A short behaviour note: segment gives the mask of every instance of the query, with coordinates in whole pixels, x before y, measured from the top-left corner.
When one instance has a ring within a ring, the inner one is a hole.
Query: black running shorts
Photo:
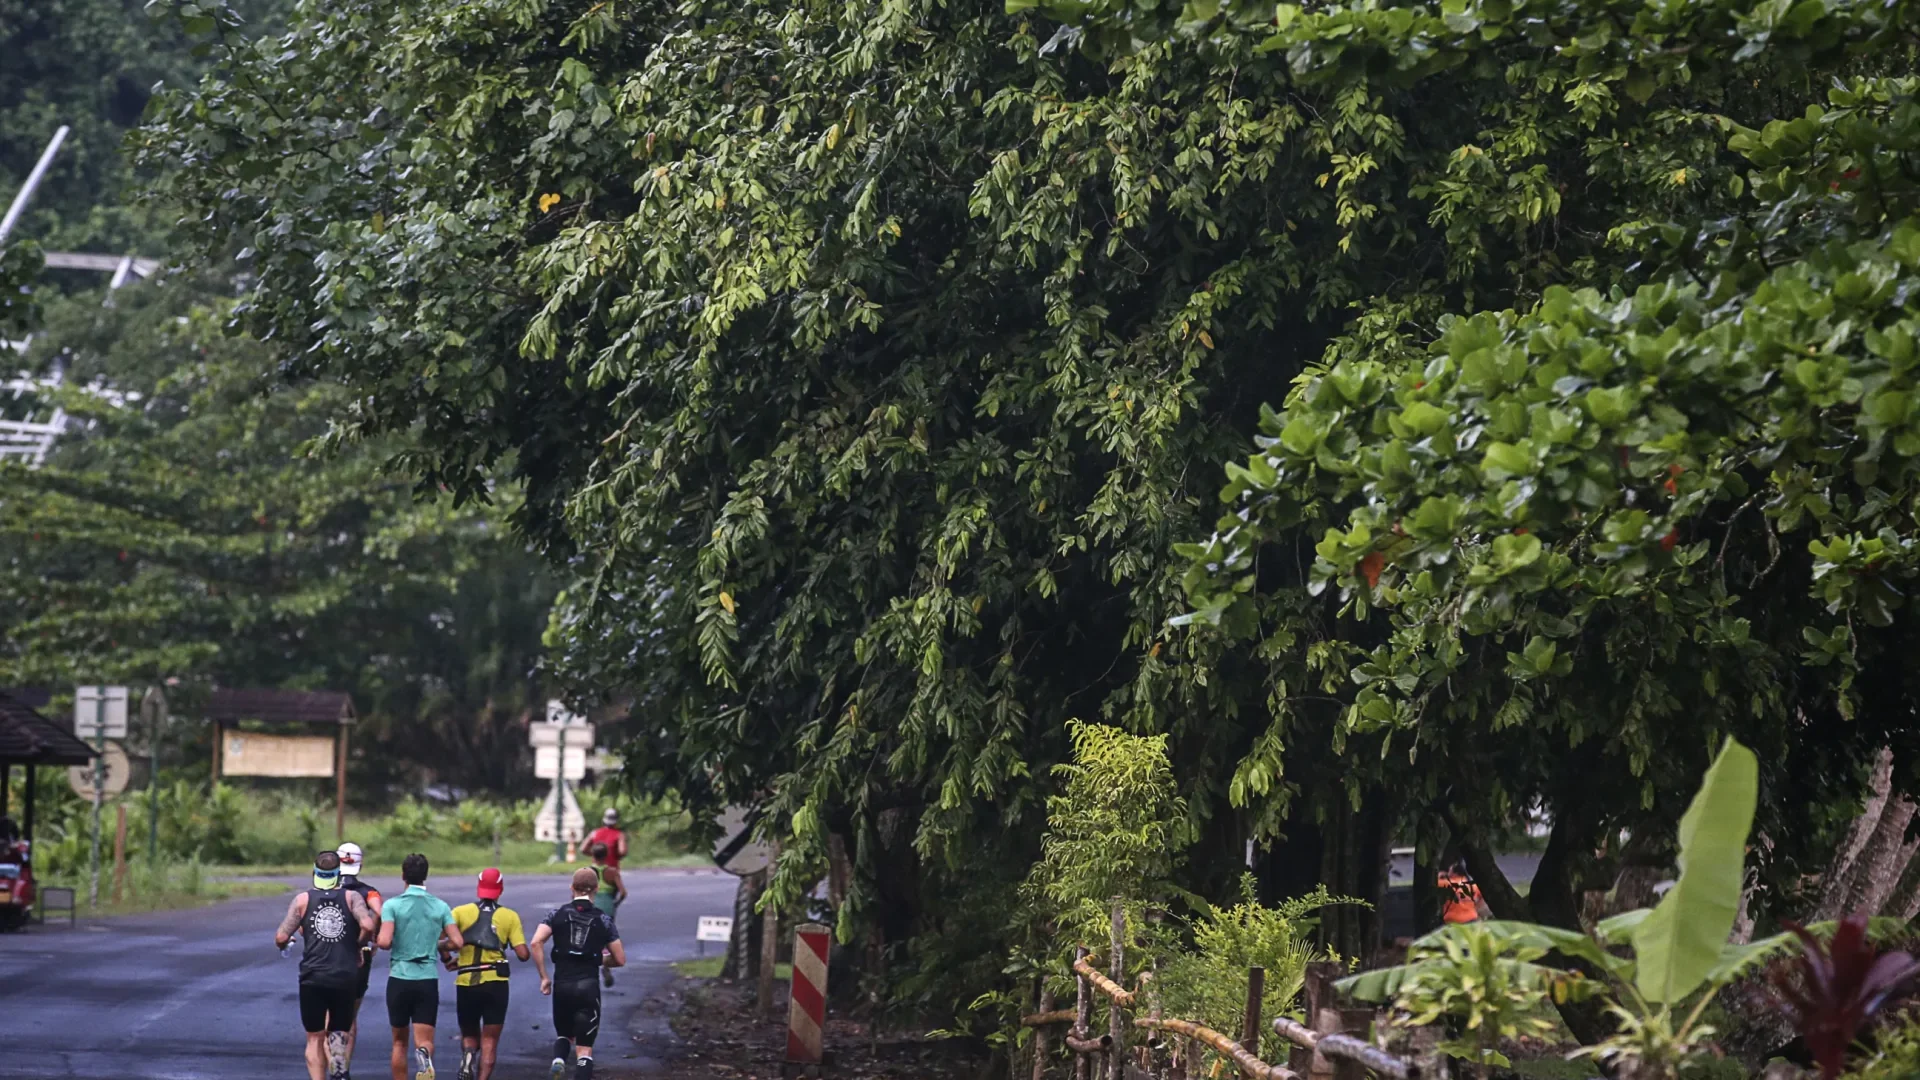
[[[596,1043],[600,1024],[601,1002],[600,986],[597,974],[592,979],[554,982],[552,997],[553,1018],[556,1034],[572,1039],[577,1046],[592,1046]]]
[[[456,986],[456,1009],[461,1035],[469,1037],[477,1037],[482,1026],[504,1026],[509,1000],[510,982],[498,981],[471,986]]]
[[[342,1032],[350,1030],[354,1022],[356,1001],[353,986],[331,987],[302,983],[299,988],[299,1005],[304,1031],[311,1033],[325,1031]]]
[[[411,1024],[436,1025],[439,1005],[439,984],[437,979],[402,979],[389,976],[386,989],[388,1014],[391,1028],[405,1028]]]

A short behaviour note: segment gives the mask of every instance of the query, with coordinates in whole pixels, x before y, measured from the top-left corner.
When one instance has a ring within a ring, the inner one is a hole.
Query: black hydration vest
[[[476,902],[477,918],[471,933],[465,936],[464,940],[482,950],[504,951],[504,947],[499,938],[493,922],[493,916],[498,907],[498,902],[494,900],[480,900]]]
[[[360,961],[359,924],[348,907],[345,889],[308,889],[306,912],[301,922],[304,943],[299,972],[302,984],[339,988],[356,987]]]
[[[602,963],[601,954],[610,940],[601,912],[588,901],[576,900],[558,909],[549,923],[553,930],[553,956],[556,977],[591,975]]]

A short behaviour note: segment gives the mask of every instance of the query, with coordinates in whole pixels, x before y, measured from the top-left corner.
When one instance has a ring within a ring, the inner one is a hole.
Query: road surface
[[[280,958],[270,939],[290,897],[242,899],[194,911],[121,917],[0,936],[0,1077],[141,1080],[305,1077],[297,1002],[297,955]],[[695,956],[694,930],[699,916],[731,914],[735,878],[713,871],[629,870],[630,899],[621,909],[620,927],[630,965],[616,973],[616,986],[605,992],[605,1022],[596,1057],[608,1066],[643,1067],[632,1038],[642,1003],[672,981],[671,961]],[[497,1077],[545,1076],[552,1036],[549,999],[540,996],[531,965],[517,963]],[[352,1068],[361,1080],[387,1078],[391,1036],[384,1019],[385,953],[380,953],[363,1013],[363,1028]],[[503,903],[520,912],[529,930],[568,896],[565,876],[509,876]],[[443,971],[435,1056],[440,1076],[453,1080],[460,1060],[452,975]],[[472,899],[469,877],[429,879],[428,888],[454,905]],[[374,884],[389,896],[401,889],[400,881],[374,877]]]

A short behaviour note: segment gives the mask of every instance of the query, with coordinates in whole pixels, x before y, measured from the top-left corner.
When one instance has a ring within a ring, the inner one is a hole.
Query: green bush
[[[1910,1017],[1901,1022],[1888,1025],[1879,1031],[1877,1045],[1872,1056],[1854,1065],[1844,1076],[1849,1080],[1912,1080],[1920,1075],[1920,1017]]]
[[[1243,878],[1243,902],[1229,907],[1208,906],[1191,925],[1192,946],[1167,958],[1153,984],[1166,1016],[1196,1021],[1222,1032],[1238,1032],[1243,1013],[1247,970],[1255,965],[1265,969],[1262,1015],[1270,1018],[1291,1012],[1304,983],[1307,964],[1319,960],[1338,959],[1314,944],[1315,911],[1329,904],[1358,902],[1331,895],[1324,889],[1270,908],[1254,902],[1254,879],[1249,875]],[[1267,1060],[1285,1060],[1285,1041],[1269,1030],[1262,1033],[1260,1053]]]

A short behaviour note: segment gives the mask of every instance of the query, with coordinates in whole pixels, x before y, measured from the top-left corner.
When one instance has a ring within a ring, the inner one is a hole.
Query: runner
[[[407,1080],[407,1049],[409,1032],[413,1039],[414,1080],[435,1080],[432,1052],[439,1001],[439,988],[435,957],[442,937],[456,950],[465,946],[448,905],[423,889],[429,868],[426,856],[416,853],[406,856],[401,868],[407,888],[399,895],[385,901],[381,912],[378,945],[392,951],[387,989],[387,1009],[394,1040],[390,1060],[393,1080]]]
[[[383,899],[379,891],[363,880],[364,854],[359,845],[350,842],[341,844],[337,850],[342,876],[342,887],[359,894],[377,920],[381,912]],[[347,1035],[346,1058],[350,1065],[357,1043],[358,1015],[369,988],[375,945],[372,934],[362,944],[359,976],[354,1008],[354,1022]],[[343,1080],[351,1080],[349,1075]]]
[[[609,864],[610,853],[607,844],[597,842],[591,845],[589,853],[595,864],[593,868],[600,878],[593,899],[594,906],[607,915],[610,923],[617,925],[617,909],[629,895],[618,867]],[[610,968],[602,968],[602,976],[607,987],[614,986],[614,977]]]
[[[508,948],[523,962],[530,958],[520,917],[512,909],[498,905],[505,883],[499,870],[490,868],[479,873],[476,888],[477,902],[453,908],[453,917],[467,944],[456,955],[443,947],[443,956],[456,974],[456,1009],[463,1046],[459,1080],[489,1080],[493,1072],[509,1002],[509,966],[505,958]]]
[[[571,881],[572,899],[537,928],[531,943],[533,960],[540,977],[542,994],[552,994],[554,1023],[557,1036],[548,1080],[560,1080],[565,1072],[569,1040],[576,1051],[575,1080],[592,1080],[592,1047],[597,1038],[600,1021],[601,993],[596,971],[604,966],[622,966],[625,962],[624,947],[610,918],[592,904],[601,877],[592,868],[576,869]],[[554,968],[551,978],[546,969],[542,946],[552,939]]]
[[[299,967],[299,1005],[306,1038],[305,1059],[310,1080],[345,1077],[349,1061],[346,1034],[352,1025],[361,939],[375,934],[377,922],[359,894],[342,888],[339,857],[329,850],[316,856],[312,878],[313,887],[294,896],[275,934],[275,945],[284,955],[297,928],[303,937],[303,950]]]
[[[617,810],[610,806],[603,813],[603,825],[587,836],[587,843],[590,851],[592,845],[597,843],[606,844],[608,851],[607,864],[617,870],[621,867],[623,859],[629,854],[627,835],[619,828],[619,815]]]

